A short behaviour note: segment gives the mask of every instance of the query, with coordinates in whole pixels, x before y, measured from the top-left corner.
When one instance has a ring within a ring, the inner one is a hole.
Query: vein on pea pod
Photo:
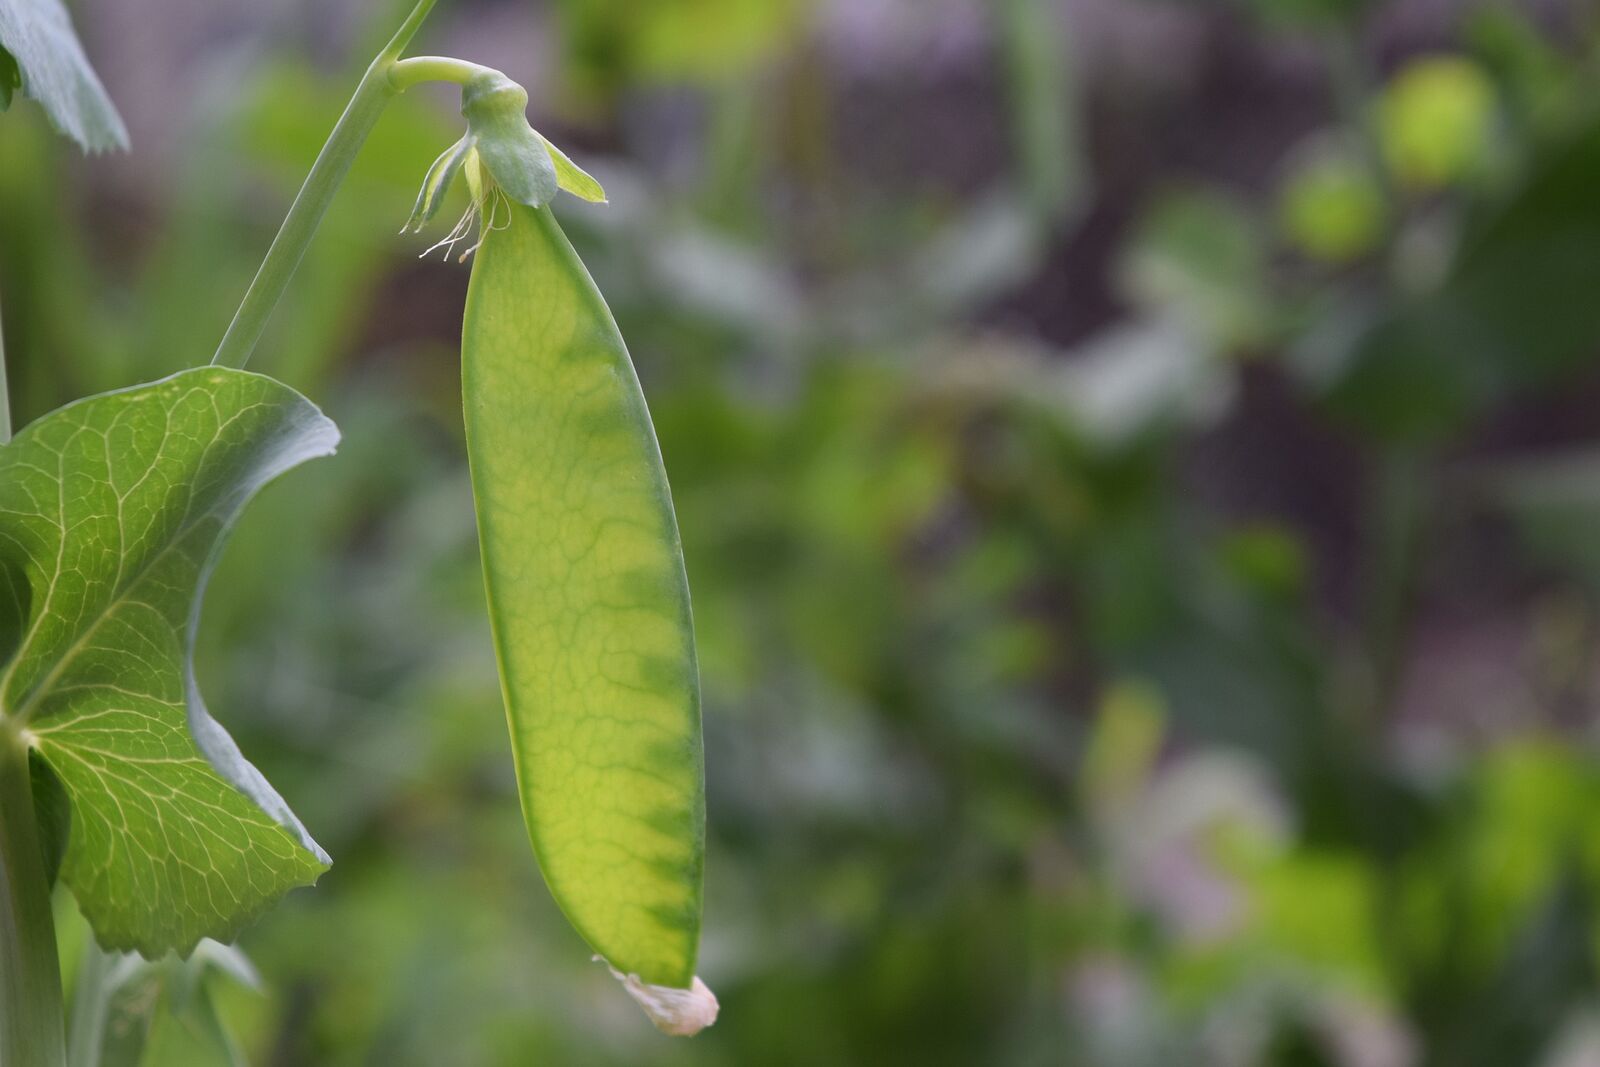
[[[494,290],[493,300],[522,305],[544,300],[571,301],[574,315],[587,316],[585,336],[596,346],[581,357],[595,360],[603,387],[585,401],[592,424],[598,402],[617,418],[638,469],[630,484],[668,492],[654,437],[623,342],[601,298],[545,208],[563,189],[591,203],[606,202],[603,187],[527,123],[527,91],[500,72],[451,59],[424,57],[398,64],[403,83],[414,80],[449,80],[461,85],[466,132],[429,167],[404,232],[419,232],[436,216],[453,182],[464,174],[470,195],[469,207],[446,236],[422,254],[476,239],[457,259],[463,262],[496,233],[520,226],[528,229],[507,234],[505,256],[533,250],[531,263],[559,271],[547,292],[532,281],[520,291],[502,266],[486,271],[482,257],[474,263],[474,289]],[[718,1000],[692,970],[699,930],[701,856],[703,848],[703,772],[700,765],[699,700],[690,628],[680,644],[687,649],[687,678],[677,677],[668,695],[689,717],[670,720],[676,733],[664,773],[653,777],[652,791],[670,778],[668,795],[629,800],[612,794],[606,807],[617,821],[590,828],[630,835],[638,823],[653,827],[633,843],[646,853],[625,873],[638,884],[608,886],[599,905],[562,890],[599,876],[590,843],[551,845],[538,824],[552,817],[543,806],[549,799],[519,760],[518,777],[530,830],[548,884],[573,924],[661,1031],[690,1036],[716,1020]],[[516,448],[521,436],[482,426],[476,445],[473,414],[482,422],[492,419],[468,396],[468,452],[474,466],[475,496],[484,478],[489,496],[478,499],[481,530],[496,512],[491,497],[517,491],[494,483],[501,466],[473,449]],[[654,574],[673,590],[664,596],[674,626],[691,627],[675,518],[655,500],[645,510],[663,525]],[[539,717],[551,711],[517,688],[516,637],[497,633],[497,649],[516,751],[519,736],[541,730]],[[476,366],[480,377],[507,352],[525,369],[557,354],[560,338],[498,335],[497,356],[464,336],[463,375]],[[493,619],[497,602],[527,591],[516,579],[495,580],[495,554],[486,540],[484,558]],[[505,382],[507,390],[561,391],[571,380],[560,378]],[[619,742],[647,762],[660,745],[653,735]],[[574,692],[566,697],[577,716],[612,697]],[[602,436],[593,447],[568,441],[579,453],[614,447],[618,438]],[[664,959],[659,943],[664,929],[675,946]],[[517,557],[516,569],[537,568],[537,559]],[[556,362],[566,365],[574,350],[562,349]],[[588,661],[566,666],[604,672]],[[474,296],[468,295],[468,321],[473,322]],[[669,841],[657,836],[663,826],[671,827]],[[646,717],[639,725],[660,729]],[[518,423],[533,416],[519,411]]]

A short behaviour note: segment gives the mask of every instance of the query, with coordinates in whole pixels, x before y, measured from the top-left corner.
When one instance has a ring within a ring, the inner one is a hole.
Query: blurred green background
[[[449,94],[422,92],[391,107],[342,194],[254,362],[317,400],[345,431],[340,455],[285,478],[247,516],[209,593],[200,669],[209,704],[336,859],[317,889],[295,893],[243,938],[259,989],[215,969],[205,980],[250,1063],[269,1065],[1326,1065],[1330,1067],[1582,1067],[1600,1062],[1600,12],[1590,0],[1189,0],[445,0],[418,47],[496,65],[531,88],[533,121],[608,185],[611,205],[557,207],[628,336],[656,420],[684,535],[706,688],[709,848],[703,975],[722,1000],[722,1020],[690,1043],[660,1038],[565,925],[543,889],[521,825],[483,607],[461,431],[455,352],[467,269],[414,257],[429,242],[395,236],[428,163],[457,133]],[[76,22],[134,134],[132,155],[82,159],[25,103],[0,119],[0,299],[21,422],[81,394],[155,378],[207,360],[292,194],[360,72],[410,0],[80,0]]]

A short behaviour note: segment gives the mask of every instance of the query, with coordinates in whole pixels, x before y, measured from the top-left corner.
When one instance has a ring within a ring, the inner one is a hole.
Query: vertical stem
[[[65,1054],[62,990],[50,895],[33,802],[27,746],[16,729],[0,719],[0,1062],[10,1067],[63,1067]]]
[[[1379,457],[1372,497],[1366,628],[1368,660],[1372,671],[1373,696],[1365,725],[1370,741],[1375,741],[1384,727],[1400,681],[1407,648],[1406,634],[1418,546],[1427,515],[1426,470],[1424,454],[1390,447]]]
[[[0,445],[8,442],[12,435],[12,430],[7,372],[5,357],[3,318],[3,311],[0,311]]]
[[[315,162],[212,359],[212,364],[243,368],[257,344],[271,314],[287,288],[335,194],[392,94],[386,78],[375,63],[366,73]]]
[[[212,364],[243,368],[257,344],[271,314],[287,288],[333,198],[373,127],[397,90],[388,76],[398,57],[437,1],[421,0],[389,44],[370,65],[312,167],[213,358]]]
[[[1042,0],[1006,0],[996,7],[997,39],[1009,82],[1011,136],[1020,165],[1023,192],[1040,225],[1053,226],[1081,206],[1087,180],[1079,143],[1078,116],[1079,98],[1069,29],[1059,23],[1059,5]]]
[[[67,1050],[67,1067],[99,1067],[113,985],[110,980],[113,958],[100,948],[91,932],[86,938],[83,958],[76,978]]]

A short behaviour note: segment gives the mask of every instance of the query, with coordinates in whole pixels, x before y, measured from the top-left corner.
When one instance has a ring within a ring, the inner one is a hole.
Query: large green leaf
[[[128,135],[125,126],[86,57],[61,0],[0,0],[0,109],[10,102],[11,90],[19,86],[24,94],[38,100],[57,127],[85,148],[94,151],[128,146]]]
[[[621,973],[678,991],[692,986],[700,924],[704,810],[699,685],[687,584],[672,503],[650,418],[626,349],[605,303],[547,208],[518,206],[487,232],[469,287],[463,338],[463,381],[467,439],[487,588],[524,812],[546,881],[573,926]]]
[[[104,946],[155,956],[172,949],[186,954],[203,935],[225,940],[288,889],[313,882],[329,863],[326,856],[204,707],[194,681],[190,653],[203,585],[223,536],[247,500],[267,481],[306,459],[332,452],[338,431],[311,403],[271,378],[208,367],[69,405],[30,425],[0,451],[0,648],[8,660],[0,684],[0,715],[12,718],[71,798],[72,823],[61,873]]]

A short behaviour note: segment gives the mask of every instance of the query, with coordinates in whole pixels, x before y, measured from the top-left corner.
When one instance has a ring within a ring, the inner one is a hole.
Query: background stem
[[[27,748],[17,730],[0,722],[0,1063],[22,1067],[62,1067],[65,1061],[62,989],[48,883],[34,809]]]
[[[67,1053],[67,1067],[99,1067],[113,985],[110,979],[114,958],[99,947],[92,933],[85,940],[85,948],[76,979]]]
[[[1378,458],[1371,506],[1365,630],[1367,660],[1371,674],[1370,702],[1362,726],[1369,744],[1381,744],[1382,732],[1387,727],[1406,658],[1408,628],[1418,550],[1428,510],[1425,454],[1391,447]]]
[[[5,357],[3,318],[3,312],[0,312],[0,445],[8,442],[12,435],[12,430],[7,371]]]
[[[215,365],[242,367],[247,363],[269,319],[299,265],[325,213],[374,125],[397,90],[390,84],[389,73],[399,55],[433,7],[437,0],[421,0],[391,41],[369,67],[316,160],[211,361]]]

